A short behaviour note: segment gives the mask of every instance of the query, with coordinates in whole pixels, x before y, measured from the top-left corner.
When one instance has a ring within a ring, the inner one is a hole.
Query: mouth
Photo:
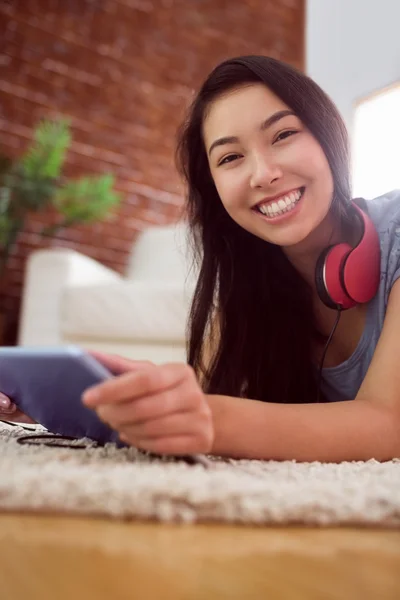
[[[252,210],[261,215],[268,220],[274,220],[293,212],[304,195],[305,187],[301,187],[272,201],[261,202],[252,208]]]

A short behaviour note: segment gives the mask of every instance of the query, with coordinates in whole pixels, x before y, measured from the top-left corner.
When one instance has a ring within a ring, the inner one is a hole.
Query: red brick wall
[[[0,311],[7,311],[9,324],[8,343],[14,339],[26,256],[33,250],[46,244],[72,247],[119,271],[123,270],[136,233],[150,223],[165,223],[176,220],[182,205],[179,183],[173,164],[175,132],[193,92],[212,68],[223,59],[240,54],[269,54],[303,68],[304,0],[0,0],[0,148],[16,156],[27,146],[33,125],[40,117],[60,114],[70,117],[74,140],[66,162],[66,175],[112,171],[124,199],[112,219],[90,226],[81,226],[61,232],[57,239],[42,241],[37,232],[49,219],[48,215],[34,216],[20,235],[0,291]]]

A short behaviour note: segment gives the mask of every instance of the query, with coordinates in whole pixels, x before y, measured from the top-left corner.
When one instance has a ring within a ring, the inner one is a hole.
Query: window
[[[400,83],[372,96],[358,104],[355,114],[352,155],[353,159],[353,194],[355,198],[361,196],[367,199],[373,198],[393,189],[400,189]]]

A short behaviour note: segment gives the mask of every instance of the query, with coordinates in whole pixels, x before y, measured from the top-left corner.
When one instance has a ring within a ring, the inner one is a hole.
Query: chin
[[[302,244],[308,239],[314,228],[306,227],[304,223],[299,226],[295,226],[294,224],[279,231],[269,232],[257,232],[253,231],[254,234],[269,243],[280,246],[283,248],[292,248]]]

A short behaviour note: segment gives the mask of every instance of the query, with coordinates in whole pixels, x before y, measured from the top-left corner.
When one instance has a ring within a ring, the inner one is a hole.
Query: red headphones
[[[367,214],[353,201],[352,205],[362,227],[361,239],[353,249],[347,242],[327,247],[319,257],[316,265],[315,276],[316,288],[322,302],[328,307],[334,309],[349,309],[360,303],[366,303],[374,297],[378,289],[380,278],[380,242],[374,224]]]

